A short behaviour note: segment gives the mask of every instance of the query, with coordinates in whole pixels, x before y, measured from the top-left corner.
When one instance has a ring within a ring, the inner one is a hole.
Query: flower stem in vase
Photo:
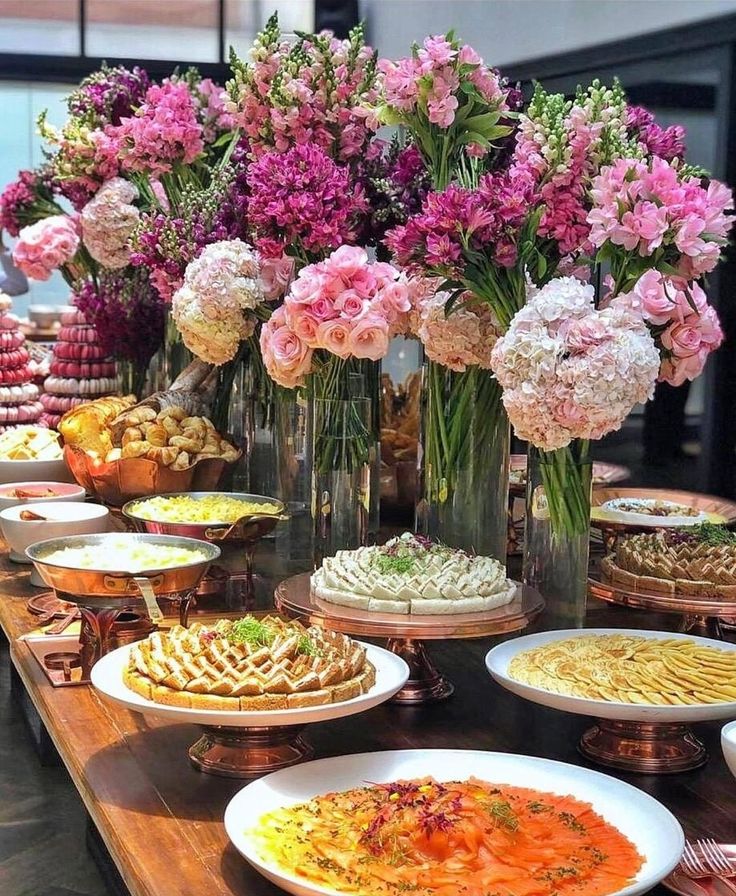
[[[315,530],[315,562],[342,549],[353,549],[368,542],[371,536],[371,505],[377,498],[378,435],[375,425],[378,401],[378,373],[364,368],[368,365],[379,367],[375,362],[344,360],[333,357],[312,376],[310,381],[312,449],[312,511]],[[368,396],[367,380],[371,385],[372,394]]]
[[[575,440],[564,448],[546,452],[530,446],[528,450],[527,471],[527,496],[523,574],[524,582],[539,590],[547,603],[545,618],[548,628],[582,627],[585,619],[588,573],[592,464],[589,458],[587,440]]]
[[[431,360],[424,369],[422,445],[422,496],[417,508],[416,530],[451,546],[494,557],[505,564],[507,536],[509,446],[509,424],[502,404],[500,387],[488,372],[478,367],[470,367],[462,373],[454,372]]]

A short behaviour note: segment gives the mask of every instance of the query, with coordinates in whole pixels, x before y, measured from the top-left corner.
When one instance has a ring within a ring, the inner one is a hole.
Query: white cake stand
[[[736,645],[685,634],[622,629],[575,629],[539,633],[521,637],[493,648],[486,656],[486,666],[492,677],[506,689],[535,703],[569,712],[596,717],[596,724],[583,734],[578,748],[582,754],[598,763],[627,771],[652,774],[677,773],[699,767],[707,761],[706,749],[689,728],[690,723],[736,717],[736,702],[674,706],[657,706],[590,699],[559,694],[517,681],[509,676],[508,667],[513,658],[521,652],[556,641],[593,635],[625,635],[656,639],[681,639],[722,650],[736,651]]]
[[[202,737],[189,749],[189,756],[194,766],[201,771],[226,777],[252,778],[304,761],[313,755],[313,748],[301,736],[302,729],[308,724],[349,716],[369,709],[387,700],[403,686],[409,675],[408,666],[402,659],[389,651],[366,643],[367,658],[376,669],[376,683],[367,693],[346,701],[311,707],[268,711],[219,711],[178,707],[156,703],[132,691],[123,682],[123,672],[133,645],[126,645],[102,657],[91,670],[91,683],[105,698],[128,709],[153,717],[180,723],[199,724],[204,730]]]

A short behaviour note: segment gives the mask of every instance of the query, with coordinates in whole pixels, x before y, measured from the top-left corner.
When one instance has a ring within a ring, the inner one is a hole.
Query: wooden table
[[[224,807],[243,782],[199,774],[188,764],[187,747],[199,736],[195,726],[157,722],[104,703],[90,687],[52,688],[23,643],[14,640],[33,626],[24,602],[35,591],[27,583],[28,576],[0,563],[0,623],[11,644],[11,659],[132,896],[221,896],[273,896],[281,892],[250,868],[228,843],[222,821]],[[432,645],[432,651],[457,688],[455,697],[444,703],[422,707],[383,706],[352,718],[315,725],[307,732],[319,757],[357,752],[404,748],[472,748],[531,754],[585,766],[585,762],[576,752],[576,742],[588,723],[586,719],[533,705],[501,689],[487,675],[482,658],[494,639]],[[705,767],[683,775],[657,777],[617,775],[661,800],[678,816],[689,836],[709,835],[724,841],[733,841],[736,783],[726,768],[719,746],[719,722],[696,726],[712,757]],[[607,607],[594,601],[589,611],[590,625],[657,628],[671,624],[671,618]]]

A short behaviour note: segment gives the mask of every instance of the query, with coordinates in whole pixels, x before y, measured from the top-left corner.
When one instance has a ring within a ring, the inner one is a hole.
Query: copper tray
[[[346,634],[387,639],[387,647],[402,657],[410,666],[410,679],[393,699],[393,703],[418,704],[444,699],[452,695],[454,687],[435,667],[426,650],[425,640],[469,639],[509,633],[523,629],[540,614],[545,604],[540,594],[527,586],[518,583],[514,599],[508,605],[486,612],[451,615],[426,615],[372,613],[328,603],[312,597],[310,586],[310,573],[305,573],[284,580],[275,590],[275,604],[279,611]]]
[[[635,499],[652,499],[662,501],[669,501],[685,505],[712,516],[710,521],[728,525],[736,522],[736,503],[720,497],[678,490],[664,489],[629,488],[594,488],[592,496],[592,510],[606,502],[616,498]],[[594,511],[591,515],[591,526],[610,532],[629,532],[648,531],[657,527],[656,518],[648,517],[655,522],[638,523],[596,518]]]
[[[682,617],[679,624],[679,630],[683,632],[691,632],[722,640],[721,620],[736,618],[736,601],[725,601],[721,599],[634,591],[605,580],[599,569],[594,567],[590,571],[588,581],[588,590],[590,595],[612,604],[652,611],[678,614]]]
[[[630,478],[631,474],[630,469],[621,465],[604,462],[593,462],[593,481],[595,486],[612,484],[622,482]],[[525,454],[513,454],[510,458],[510,471],[526,470],[527,458]],[[526,481],[520,482],[511,481],[509,487],[510,496],[525,498],[526,486]]]

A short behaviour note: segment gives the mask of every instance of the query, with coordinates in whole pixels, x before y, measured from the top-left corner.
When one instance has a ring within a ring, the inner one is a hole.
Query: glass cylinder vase
[[[589,556],[592,470],[587,441],[573,441],[569,446],[548,453],[529,445],[527,457],[527,487],[523,568],[523,581],[543,594],[546,604],[543,620],[546,629],[581,628],[585,621]]]
[[[378,533],[380,478],[380,362],[353,358],[343,359],[330,354],[309,378],[309,438],[307,462],[311,471],[311,510],[314,538],[314,562],[317,567],[325,556],[332,556],[340,549],[351,549],[374,542]]]
[[[453,547],[495,558],[505,564],[507,548],[510,435],[509,422],[501,400],[501,389],[488,371],[473,366],[462,372],[455,372],[430,360],[423,368],[420,467],[420,498],[417,505],[416,528],[418,532]]]
[[[150,393],[167,390],[193,359],[193,355],[184,344],[169,308],[167,308],[164,329],[164,342],[149,366],[149,377],[147,389]]]

